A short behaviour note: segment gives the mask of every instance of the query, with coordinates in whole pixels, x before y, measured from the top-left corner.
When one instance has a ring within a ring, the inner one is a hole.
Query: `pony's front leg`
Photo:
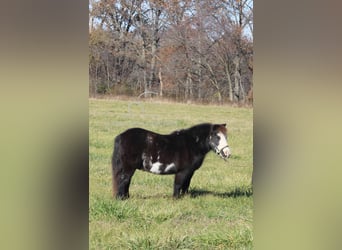
[[[189,185],[194,172],[186,170],[178,173],[175,175],[174,186],[174,190],[173,194],[174,198],[178,198],[182,195],[188,192]]]
[[[187,174],[185,176],[182,187],[181,188],[181,194],[185,194],[189,192],[188,191],[190,185],[191,179],[194,173],[194,171],[190,172]]]

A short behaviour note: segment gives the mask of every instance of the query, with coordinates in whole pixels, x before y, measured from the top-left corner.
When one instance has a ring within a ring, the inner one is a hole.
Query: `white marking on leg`
[[[175,164],[173,163],[171,163],[167,165],[164,171],[166,173],[172,170],[174,170],[175,166]]]
[[[150,171],[151,172],[156,174],[160,174],[161,173],[160,166],[164,165],[163,164],[159,162],[154,162],[156,163],[153,163],[151,168]]]

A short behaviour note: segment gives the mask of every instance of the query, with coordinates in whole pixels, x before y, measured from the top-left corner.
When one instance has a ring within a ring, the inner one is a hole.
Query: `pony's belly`
[[[152,157],[149,157],[143,154],[142,159],[143,157],[143,170],[156,174],[173,174],[177,172],[177,169],[175,163],[171,162],[172,163],[164,163],[159,161],[153,162],[152,161]]]
[[[174,163],[166,164],[164,164],[160,162],[156,162],[154,163],[153,163],[148,171],[155,174],[172,174],[176,173],[176,167]]]

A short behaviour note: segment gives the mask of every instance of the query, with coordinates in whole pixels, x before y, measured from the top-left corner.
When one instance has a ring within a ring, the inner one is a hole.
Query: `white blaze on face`
[[[217,147],[217,148],[220,153],[223,148],[223,152],[226,157],[228,157],[231,153],[229,148],[228,145],[225,135],[221,132],[220,132],[217,134],[220,138],[219,143]]]

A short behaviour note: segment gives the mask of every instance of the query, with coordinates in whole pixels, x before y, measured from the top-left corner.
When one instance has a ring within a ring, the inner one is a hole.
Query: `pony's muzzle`
[[[231,154],[230,150],[228,146],[224,147],[223,149],[221,149],[219,153],[221,157],[226,159],[230,157],[231,155]]]

